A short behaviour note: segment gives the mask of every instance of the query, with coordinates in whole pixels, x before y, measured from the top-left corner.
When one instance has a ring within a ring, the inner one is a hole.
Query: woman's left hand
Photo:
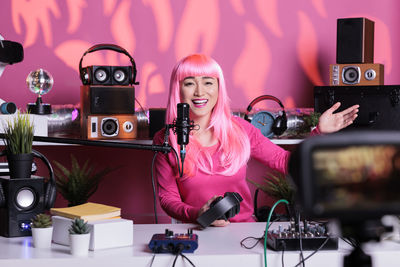
[[[335,111],[340,107],[341,103],[337,101],[332,107],[327,110],[321,115],[319,119],[318,128],[321,133],[332,133],[340,130],[352,124],[358,115],[359,105],[354,105],[340,112],[334,114]]]

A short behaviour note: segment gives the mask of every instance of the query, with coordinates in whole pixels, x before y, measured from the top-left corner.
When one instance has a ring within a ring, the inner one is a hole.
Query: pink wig
[[[233,175],[248,161],[250,154],[250,143],[247,135],[238,123],[232,120],[232,116],[229,104],[230,101],[226,89],[223,73],[221,68],[216,61],[209,57],[199,54],[194,54],[184,58],[176,64],[171,74],[169,96],[166,115],[166,122],[171,124],[177,116],[177,104],[181,102],[180,95],[180,82],[185,78],[191,76],[207,76],[217,78],[219,82],[218,99],[216,104],[212,112],[210,124],[208,128],[212,130],[219,142],[218,151],[221,151],[220,164],[223,167],[221,171],[213,171],[213,162],[210,154],[201,149],[199,143],[195,140],[194,136],[190,136],[190,140],[187,149],[187,154],[184,166],[184,171],[185,177],[190,177],[199,169],[204,172],[210,174]],[[172,146],[177,149],[176,136],[171,133],[170,140]]]

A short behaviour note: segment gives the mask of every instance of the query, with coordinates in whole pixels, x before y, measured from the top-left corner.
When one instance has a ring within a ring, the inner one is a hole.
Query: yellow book
[[[53,215],[60,216],[72,219],[79,218],[88,221],[107,219],[115,217],[119,217],[121,214],[121,208],[96,203],[89,202],[87,203],[71,207],[61,208],[51,208],[49,212]]]

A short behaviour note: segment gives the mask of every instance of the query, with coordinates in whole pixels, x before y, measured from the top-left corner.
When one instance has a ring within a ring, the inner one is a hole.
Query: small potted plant
[[[51,246],[53,229],[52,224],[52,219],[50,215],[42,213],[35,215],[31,220],[31,226],[33,245],[36,248],[50,248]]]
[[[4,129],[4,141],[6,148],[6,154],[10,172],[10,178],[31,178],[31,172],[33,159],[32,148],[34,133],[34,128],[33,123],[30,119],[28,114],[22,114],[18,111],[16,115],[14,115],[12,119],[5,124]]]
[[[308,128],[307,130],[313,131],[311,130],[316,127],[318,125],[319,119],[321,115],[321,113],[315,112],[311,112],[310,114],[306,115],[305,114],[303,118],[305,123],[305,124]]]
[[[54,161],[56,167],[55,170],[57,191],[68,201],[68,206],[74,206],[82,204],[87,203],[90,196],[94,194],[96,191],[100,182],[101,182],[105,175],[115,169],[113,168],[106,168],[102,170],[95,172],[94,170],[94,166],[90,164],[88,159],[81,168],[76,158],[71,154],[71,170],[68,169],[63,165],[56,161]]]
[[[276,200],[283,199],[287,200],[290,203],[286,206],[286,210],[289,217],[295,219],[295,212],[294,208],[295,202],[295,197],[296,191],[293,186],[288,180],[285,175],[279,172],[275,171],[270,171],[265,177],[264,183],[258,183],[250,179],[246,179],[253,184],[258,188]]]
[[[90,231],[89,227],[86,222],[82,219],[78,218],[75,218],[72,222],[70,228],[68,229],[69,233],[70,245],[70,253],[75,256],[84,256],[88,254],[90,239]]]

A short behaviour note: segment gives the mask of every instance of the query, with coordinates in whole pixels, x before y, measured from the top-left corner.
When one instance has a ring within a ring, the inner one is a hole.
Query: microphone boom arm
[[[33,140],[38,142],[57,143],[67,144],[86,145],[92,146],[113,147],[124,148],[142,150],[151,150],[151,151],[168,153],[171,151],[171,147],[168,144],[167,146],[163,145],[151,145],[135,143],[116,141],[106,141],[92,140],[88,140],[69,138],[50,137],[38,136],[34,136]],[[6,138],[5,134],[0,134],[0,138],[4,140]]]

